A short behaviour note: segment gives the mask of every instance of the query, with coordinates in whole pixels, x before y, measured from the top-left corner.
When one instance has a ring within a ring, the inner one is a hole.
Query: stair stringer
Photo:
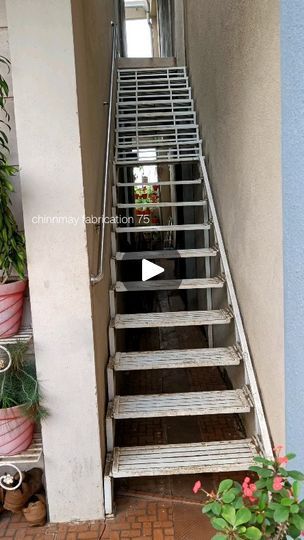
[[[245,383],[249,386],[253,403],[253,407],[255,418],[255,422],[256,434],[262,446],[265,456],[271,458],[273,454],[271,441],[259,390],[251,356],[238,303],[224,244],[210,184],[204,156],[200,155],[199,163],[209,205],[209,209],[214,228],[222,265],[225,277],[229,303],[234,314],[234,319],[236,339],[240,347],[243,358],[245,377]]]

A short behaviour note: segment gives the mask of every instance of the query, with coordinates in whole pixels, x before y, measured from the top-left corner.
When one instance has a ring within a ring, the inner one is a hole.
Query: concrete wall
[[[49,508],[51,521],[87,520],[103,517],[102,476],[102,458],[100,448],[99,423],[90,281],[90,265],[86,227],[82,219],[85,214],[85,188],[87,171],[82,158],[79,119],[80,113],[78,100],[71,4],[70,0],[10,0],[7,4],[9,36],[12,57],[16,120],[24,216],[37,369],[50,415],[42,428]],[[80,218],[76,224],[35,224],[32,219],[37,216]],[[90,35],[94,41],[94,25]]]
[[[284,354],[283,331],[282,256],[281,148],[280,113],[280,21],[278,0],[186,0],[185,5],[186,33],[186,53],[200,120],[213,191],[239,301],[265,407],[273,438],[276,443],[284,442]]]

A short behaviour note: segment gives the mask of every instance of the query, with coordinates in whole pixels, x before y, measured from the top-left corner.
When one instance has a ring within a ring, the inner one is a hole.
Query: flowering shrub
[[[301,486],[300,482],[304,480],[304,474],[294,470],[287,471],[285,467],[290,459],[294,458],[296,454],[288,454],[283,457],[279,457],[283,447],[280,446],[274,449],[274,459],[272,460],[261,457],[255,457],[256,465],[249,468],[258,479],[247,477],[243,481],[242,485],[230,479],[224,480],[220,483],[217,492],[208,493],[202,486],[201,482],[197,481],[193,488],[193,493],[203,492],[206,497],[202,511],[209,518],[214,529],[219,532],[213,536],[213,540],[220,540],[233,539],[256,540],[263,539],[284,540],[288,537],[296,539],[304,535],[304,500],[299,499]]]

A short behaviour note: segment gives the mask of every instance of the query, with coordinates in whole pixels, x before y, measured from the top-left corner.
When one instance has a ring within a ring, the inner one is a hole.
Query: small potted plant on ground
[[[46,417],[46,410],[41,404],[41,398],[34,364],[31,359],[27,359],[25,355],[28,345],[20,342],[15,345],[9,347],[12,362],[9,370],[0,372],[0,455],[7,455],[17,454],[27,449],[31,445],[36,422]],[[4,367],[5,361],[2,354],[0,358],[0,367]]]
[[[194,493],[202,491],[206,498],[204,502],[202,512],[209,518],[216,533],[212,540],[227,540],[231,539],[240,540],[285,540],[289,538],[298,539],[303,536],[304,528],[304,501],[300,497],[301,486],[300,482],[304,480],[304,476],[301,472],[293,470],[286,470],[285,465],[296,455],[290,454],[279,456],[283,447],[280,446],[274,449],[275,456],[273,460],[260,457],[255,458],[257,465],[250,468],[253,477],[246,476],[242,485],[230,479],[222,480],[216,492],[208,493],[202,486],[200,481],[196,482],[193,488]]]
[[[23,312],[24,298],[24,293],[26,288],[27,282],[25,278],[26,262],[25,241],[23,233],[18,230],[18,226],[11,210],[11,194],[14,190],[11,179],[17,172],[17,168],[9,164],[7,157],[9,153],[8,142],[8,137],[3,129],[5,128],[10,129],[9,122],[9,115],[5,108],[5,104],[9,91],[8,86],[4,78],[0,74],[0,110],[6,121],[0,120],[1,123],[4,128],[0,129],[0,338],[8,337],[17,333],[20,327]],[[9,61],[0,55],[0,63],[4,64],[9,68]]]

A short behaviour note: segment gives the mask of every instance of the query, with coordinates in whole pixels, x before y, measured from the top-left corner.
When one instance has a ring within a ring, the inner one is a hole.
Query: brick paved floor
[[[115,519],[105,522],[95,522],[76,524],[54,524],[36,528],[28,528],[20,513],[12,516],[7,513],[0,515],[0,538],[4,540],[96,540],[131,540],[135,539],[150,540],[210,540],[212,532],[206,521],[202,516],[199,504],[185,504],[173,501],[156,500],[133,497],[119,497],[117,499],[117,513]]]

